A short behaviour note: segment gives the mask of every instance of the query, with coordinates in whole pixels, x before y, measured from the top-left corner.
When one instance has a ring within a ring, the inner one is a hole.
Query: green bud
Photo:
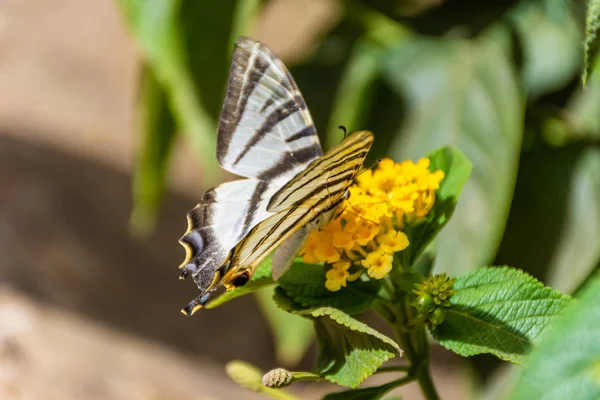
[[[441,324],[444,320],[446,316],[446,310],[440,307],[437,307],[431,311],[429,315],[429,320],[433,325],[437,325]]]
[[[415,306],[419,313],[424,314],[429,313],[435,306],[433,297],[427,293],[422,293],[424,294],[419,295],[416,300],[415,302]]]

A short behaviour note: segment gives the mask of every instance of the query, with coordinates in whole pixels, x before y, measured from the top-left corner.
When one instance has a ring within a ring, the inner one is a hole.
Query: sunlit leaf
[[[408,232],[411,244],[407,250],[410,258],[407,265],[412,265],[429,243],[434,239],[437,234],[450,220],[454,211],[463,187],[467,181],[472,169],[472,164],[459,150],[451,147],[444,147],[433,152],[428,155],[430,162],[430,171],[435,171],[440,170],[444,172],[444,178],[440,184],[440,188],[437,190],[435,204],[426,221],[407,231]]]
[[[340,310],[328,307],[305,308],[294,302],[281,288],[276,288],[274,299],[278,306],[284,310],[309,318],[314,321],[319,346],[319,353],[316,372],[327,380],[343,386],[356,387],[365,379],[372,374],[386,361],[402,353],[397,344],[391,339]]]
[[[567,213],[562,236],[557,246],[549,268],[548,283],[558,290],[569,293],[576,289],[579,285],[597,265],[600,265],[600,221],[600,150],[592,148],[582,153],[575,167],[567,204]]]
[[[512,67],[504,54],[495,42],[484,37],[476,41],[427,40],[417,39],[396,49],[386,64],[386,77],[394,89],[407,100],[406,118],[401,134],[392,145],[391,154],[395,159],[418,158],[441,146],[450,144],[460,149],[473,164],[472,175],[465,185],[452,220],[438,236],[435,270],[448,272],[452,275],[459,275],[476,267],[491,262],[499,245],[509,209],[518,163],[522,133],[523,104]]]
[[[450,298],[451,307],[447,309],[446,320],[432,332],[435,339],[445,347],[464,357],[483,353],[490,353],[504,360],[519,364],[523,362],[526,355],[534,345],[538,345],[554,318],[568,303],[570,298],[544,285],[532,277],[519,270],[506,267],[490,267],[478,269],[458,278],[453,288],[458,292]]]
[[[537,399],[554,400],[564,399],[593,400],[600,399],[600,329],[600,274],[596,274],[595,278],[591,280],[578,297],[568,305],[555,321],[552,327],[538,348],[533,351],[522,374],[515,390],[510,399],[515,400]]]

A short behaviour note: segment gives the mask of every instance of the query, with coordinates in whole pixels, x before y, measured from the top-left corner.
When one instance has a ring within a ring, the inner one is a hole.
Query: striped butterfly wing
[[[262,44],[242,36],[236,43],[233,54],[226,94],[218,128],[217,149],[217,159],[223,168],[235,174],[248,178],[225,183],[206,192],[197,206],[188,213],[188,229],[179,241],[186,249],[186,258],[180,266],[183,278],[191,275],[202,293],[188,308],[203,304],[202,297],[218,284],[222,276],[219,270],[225,261],[230,250],[257,224],[273,214],[266,209],[270,198],[295,176],[313,161],[323,155],[312,119],[293,79],[281,60]]]
[[[277,247],[283,244],[283,250],[286,254],[275,253],[272,267],[275,275],[281,275],[303,243],[311,228],[315,228],[328,221],[333,215],[336,208],[345,197],[347,190],[361,166],[373,142],[373,134],[367,131],[359,131],[351,134],[339,145],[334,148],[323,157],[310,164],[307,169],[295,177],[272,197],[267,210],[276,213],[255,226],[250,232],[231,252],[224,281],[225,287],[234,288],[239,277],[245,275],[244,281],[249,279],[260,262]],[[290,243],[285,241],[292,239]]]

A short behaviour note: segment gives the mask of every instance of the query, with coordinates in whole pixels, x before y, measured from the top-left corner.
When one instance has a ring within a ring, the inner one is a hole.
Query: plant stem
[[[424,397],[428,400],[439,400],[439,396],[436,390],[431,377],[429,367],[429,344],[427,338],[426,329],[425,325],[421,325],[410,331],[406,329],[410,320],[414,321],[414,310],[410,309],[407,293],[398,290],[396,295],[397,299],[397,312],[399,316],[395,327],[400,343],[404,346],[403,348],[414,372]]]
[[[429,364],[428,360],[424,360],[421,364],[417,373],[417,380],[424,396],[428,400],[439,400],[439,396],[435,387],[433,383],[429,369]]]
[[[398,366],[393,366],[383,367],[379,368],[375,373],[379,373],[398,372],[409,372],[412,368],[408,365],[396,365]]]

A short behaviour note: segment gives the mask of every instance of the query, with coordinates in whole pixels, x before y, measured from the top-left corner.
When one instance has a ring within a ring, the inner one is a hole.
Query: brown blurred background
[[[186,319],[178,309],[197,294],[192,284],[179,282],[176,268],[184,254],[177,241],[185,227],[185,215],[200,194],[200,171],[184,144],[179,147],[171,171],[170,187],[155,234],[147,239],[132,239],[127,228],[131,204],[131,180],[134,116],[139,67],[138,57],[113,0],[82,1],[78,0],[3,0],[0,4],[0,399],[200,399],[261,398],[236,386],[225,376],[223,365],[233,359],[243,359],[266,369],[277,367],[268,326],[250,297]],[[269,44],[288,62],[299,60],[312,49],[312,36],[336,21],[337,3],[321,0],[281,0],[270,3],[255,29],[255,36]],[[440,350],[434,373],[436,381],[451,388],[445,399],[463,399],[470,388],[461,387],[461,370],[447,368],[457,361]],[[293,388],[303,398],[316,398],[332,385],[312,384]],[[412,385],[400,391],[409,399],[419,398],[418,389]],[[310,354],[303,365],[310,366]]]

